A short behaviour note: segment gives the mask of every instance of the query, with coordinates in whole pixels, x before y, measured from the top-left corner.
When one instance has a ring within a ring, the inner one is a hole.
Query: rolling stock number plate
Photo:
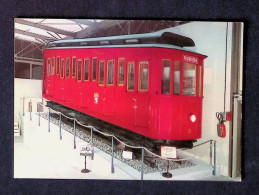
[[[176,158],[176,147],[162,146],[161,147],[161,156],[165,158]]]

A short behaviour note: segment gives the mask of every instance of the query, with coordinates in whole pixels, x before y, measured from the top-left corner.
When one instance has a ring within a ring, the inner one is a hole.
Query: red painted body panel
[[[64,58],[64,66],[65,68],[66,58],[70,58],[70,71],[72,58],[74,55],[78,59],[82,60],[82,80],[84,69],[84,59],[89,58],[89,76],[90,81],[79,81],[75,78],[71,78],[71,71],[69,78],[60,78],[60,74],[56,76],[56,66],[54,75],[46,75],[45,90],[42,97],[95,117],[122,127],[153,139],[174,140],[193,140],[201,138],[202,102],[203,97],[182,96],[183,91],[181,88],[181,95],[169,95],[161,94],[162,66],[162,59],[168,59],[172,61],[172,67],[175,60],[183,62],[183,55],[191,56],[198,59],[197,64],[202,67],[205,56],[194,53],[174,49],[153,47],[131,47],[129,48],[94,48],[48,49],[44,50],[44,59],[60,56],[60,60]],[[148,92],[142,92],[138,90],[138,85],[139,77],[138,73],[140,61],[149,61],[149,69]],[[127,91],[127,62],[135,62],[135,91]],[[125,58],[124,81],[124,86],[117,86],[118,64],[118,58]],[[107,60],[115,60],[114,67],[114,86],[107,86]],[[99,62],[105,60],[104,86],[98,86],[98,80]],[[92,58],[97,57],[97,80],[92,82]],[[190,114],[194,114],[197,119],[194,123],[189,120]],[[171,84],[171,93],[173,90],[173,84]],[[47,67],[45,63],[45,70],[47,74]]]

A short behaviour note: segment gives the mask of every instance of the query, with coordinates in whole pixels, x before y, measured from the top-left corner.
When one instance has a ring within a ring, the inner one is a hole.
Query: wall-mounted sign
[[[190,56],[184,55],[183,56],[183,61],[191,63],[198,64],[198,58]]]
[[[161,147],[161,156],[165,158],[176,158],[176,147],[162,146]]]

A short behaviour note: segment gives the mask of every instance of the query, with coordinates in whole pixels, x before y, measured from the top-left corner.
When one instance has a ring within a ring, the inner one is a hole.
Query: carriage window
[[[183,85],[183,95],[191,96],[195,96],[196,94],[196,66],[195,64],[185,63],[184,64],[184,68]]]
[[[84,66],[84,80],[88,81],[89,79],[89,59],[85,59],[84,63],[85,61]]]
[[[173,94],[176,95],[180,95],[180,87],[181,89],[180,81],[181,69],[181,65],[180,61],[175,61],[174,64],[174,85]]]
[[[114,79],[113,80],[114,76],[114,60],[109,60],[108,63],[107,78],[107,85],[113,85]]]
[[[62,59],[61,62],[61,78],[64,78],[64,59]]]
[[[98,84],[102,86],[104,85],[104,61],[100,61],[99,68],[99,80]]]
[[[72,78],[76,77],[75,76],[76,68],[75,69],[76,63],[76,59],[74,56],[72,59]]]
[[[198,66],[199,70],[198,68],[198,96],[201,97],[202,93],[201,95],[201,90],[202,86],[201,88],[202,78],[202,66]]]
[[[80,60],[78,60],[77,65],[77,80],[80,81],[82,80],[82,75],[81,77],[82,71],[81,72],[82,65],[82,61]]]
[[[92,81],[96,81],[96,72],[97,64],[97,60],[95,57],[92,61]]]
[[[68,57],[66,60],[66,68],[64,69],[66,69],[65,73],[65,77],[68,78],[69,76],[69,66],[70,60]]]
[[[124,73],[125,59],[119,59],[118,62],[118,86],[123,86],[124,84]]]
[[[149,69],[149,65],[148,61],[143,61],[139,63],[139,89],[137,90],[142,91],[148,91],[148,79]]]
[[[48,61],[47,72],[48,77],[50,74],[50,66],[51,68],[50,63],[50,59],[48,57]]]
[[[170,94],[171,84],[171,61],[167,60],[163,60],[162,63],[163,63],[162,66],[162,94]]]
[[[51,71],[51,75],[54,75],[55,65],[55,58],[53,56],[52,60],[52,64],[51,68],[52,66]]]
[[[57,57],[56,62],[56,73],[58,76],[59,72],[59,70],[60,66],[59,68],[60,64],[60,57]]]
[[[135,85],[135,64],[134,62],[130,62],[129,64],[128,62],[128,73],[127,77],[128,79],[127,86],[127,90],[130,91],[134,91]]]

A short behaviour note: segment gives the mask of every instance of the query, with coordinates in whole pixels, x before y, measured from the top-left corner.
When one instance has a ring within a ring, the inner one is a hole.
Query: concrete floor
[[[84,167],[84,157],[79,155],[82,147],[88,143],[76,137],[76,149],[74,149],[74,139],[73,135],[62,129],[62,141],[59,137],[59,127],[51,123],[50,132],[48,132],[48,123],[46,119],[41,118],[41,125],[38,127],[38,117],[36,114],[32,114],[32,120],[31,122],[28,112],[24,117],[24,130],[23,135],[19,137],[15,137],[14,150],[14,178],[44,178],[67,179],[93,179],[140,180],[142,176],[140,172],[116,159],[114,159],[114,164],[115,172],[111,174],[111,156],[110,156],[97,148],[93,149],[95,153],[93,161],[87,156],[87,168],[92,171],[89,173],[81,173],[81,171]],[[222,180],[230,179],[224,177],[212,175],[212,167],[205,163],[199,163],[196,166],[174,170],[170,170],[173,176],[172,178],[164,178],[160,172],[154,173],[144,174],[143,180]]]

